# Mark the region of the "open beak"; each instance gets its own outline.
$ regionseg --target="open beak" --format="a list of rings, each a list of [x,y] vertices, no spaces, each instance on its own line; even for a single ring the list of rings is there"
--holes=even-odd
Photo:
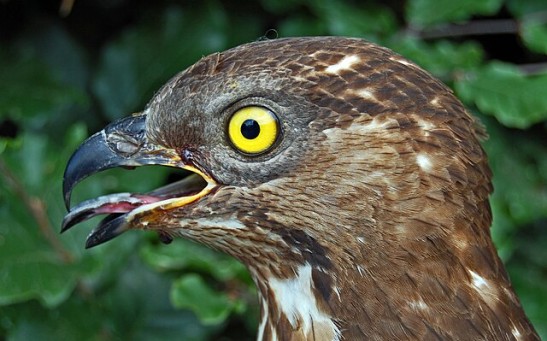
[[[111,124],[85,141],[70,158],[64,173],[63,192],[66,207],[69,211],[63,220],[61,233],[78,223],[100,214],[108,214],[90,234],[86,242],[86,249],[101,244],[117,236],[135,225],[146,226],[156,217],[161,217],[161,213],[171,209],[188,205],[204,197],[218,185],[211,176],[190,161],[180,158],[181,152],[151,143],[146,139],[146,114],[138,114],[120,120]],[[143,165],[163,165],[187,170],[193,173],[181,180],[144,194],[120,193],[107,195],[85,201],[70,209],[70,199],[73,188],[81,181],[92,174],[115,167],[135,167]]]

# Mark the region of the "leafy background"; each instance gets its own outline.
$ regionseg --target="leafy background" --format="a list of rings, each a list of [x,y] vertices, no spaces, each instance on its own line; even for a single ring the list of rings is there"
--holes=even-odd
[[[0,340],[157,340],[174,339],[197,340],[253,340],[257,322],[256,292],[244,268],[233,260],[182,239],[164,247],[153,234],[131,232],[101,247],[85,251],[82,246],[93,222],[62,235],[57,234],[65,211],[61,196],[62,171],[70,154],[83,139],[113,120],[141,109],[163,82],[204,55],[257,39],[302,35],[342,35],[362,37],[389,47],[420,64],[449,85],[472,112],[479,116],[487,127],[491,138],[484,143],[494,172],[495,192],[491,200],[494,213],[493,236],[529,317],[543,336],[547,338],[547,4],[545,0],[429,0],[385,1],[273,0],[226,2],[217,1],[41,0],[2,0],[0,8]],[[109,171],[80,184],[73,201],[121,190],[145,191],[166,182],[174,175],[144,168],[131,172]]]

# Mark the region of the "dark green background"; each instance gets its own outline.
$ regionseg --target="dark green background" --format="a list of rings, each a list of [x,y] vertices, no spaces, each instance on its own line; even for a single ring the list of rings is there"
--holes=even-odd
[[[547,335],[547,0],[432,0],[382,1],[274,0],[226,2],[216,1],[182,1],[76,0],[70,10],[69,1],[46,1],[2,0],[0,8],[0,340],[181,340],[242,340],[254,338],[257,316],[255,290],[244,268],[233,260],[183,240],[164,247],[153,233],[133,232],[95,249],[83,250],[85,237],[97,220],[59,236],[60,222],[65,212],[61,194],[62,171],[70,154],[83,139],[113,120],[140,110],[164,81],[205,55],[256,39],[306,35],[341,35],[361,37],[389,47],[421,65],[452,87],[468,108],[485,123],[491,138],[484,143],[494,172],[495,192],[491,199],[494,215],[493,236],[527,313],[543,336]],[[167,172],[144,168],[132,172],[111,170],[82,183],[74,195],[74,202],[106,193],[121,191],[147,191],[177,176]]]

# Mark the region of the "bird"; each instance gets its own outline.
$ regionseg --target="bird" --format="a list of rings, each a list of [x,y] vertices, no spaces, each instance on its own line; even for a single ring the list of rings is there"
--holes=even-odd
[[[186,238],[233,256],[245,265],[257,286],[261,313],[256,339],[260,340],[540,340],[525,314],[491,238],[490,229],[492,219],[489,196],[493,190],[487,157],[480,143],[485,136],[484,128],[465,108],[449,88],[414,63],[388,49],[359,38],[339,37],[299,37],[255,41],[204,57],[168,81],[151,99],[142,112],[125,117],[88,138],[72,155],[64,173],[63,190],[68,212],[62,224],[62,232],[93,216],[107,214],[87,238],[86,248],[97,246],[129,230],[154,230],[166,244],[178,237]],[[82,180],[92,174],[114,167],[132,168],[145,165],[161,165],[189,171],[187,177],[146,193],[114,193],[90,199],[70,207],[71,190]]]

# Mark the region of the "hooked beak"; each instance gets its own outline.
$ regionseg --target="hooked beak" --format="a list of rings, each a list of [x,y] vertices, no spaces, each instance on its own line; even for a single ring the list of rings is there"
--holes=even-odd
[[[100,214],[108,214],[90,234],[86,242],[86,249],[103,243],[138,225],[145,227],[163,212],[167,210],[187,205],[202,198],[219,185],[202,169],[189,158],[179,156],[186,151],[178,151],[149,142],[146,136],[146,114],[137,114],[120,120],[111,124],[85,141],[70,158],[64,173],[63,194],[68,213],[63,220],[61,233],[78,223]],[[144,194],[122,193],[107,195],[85,201],[70,210],[70,199],[73,188],[81,181],[92,174],[115,167],[137,167],[144,165],[163,165],[187,170],[194,173],[179,181]]]

